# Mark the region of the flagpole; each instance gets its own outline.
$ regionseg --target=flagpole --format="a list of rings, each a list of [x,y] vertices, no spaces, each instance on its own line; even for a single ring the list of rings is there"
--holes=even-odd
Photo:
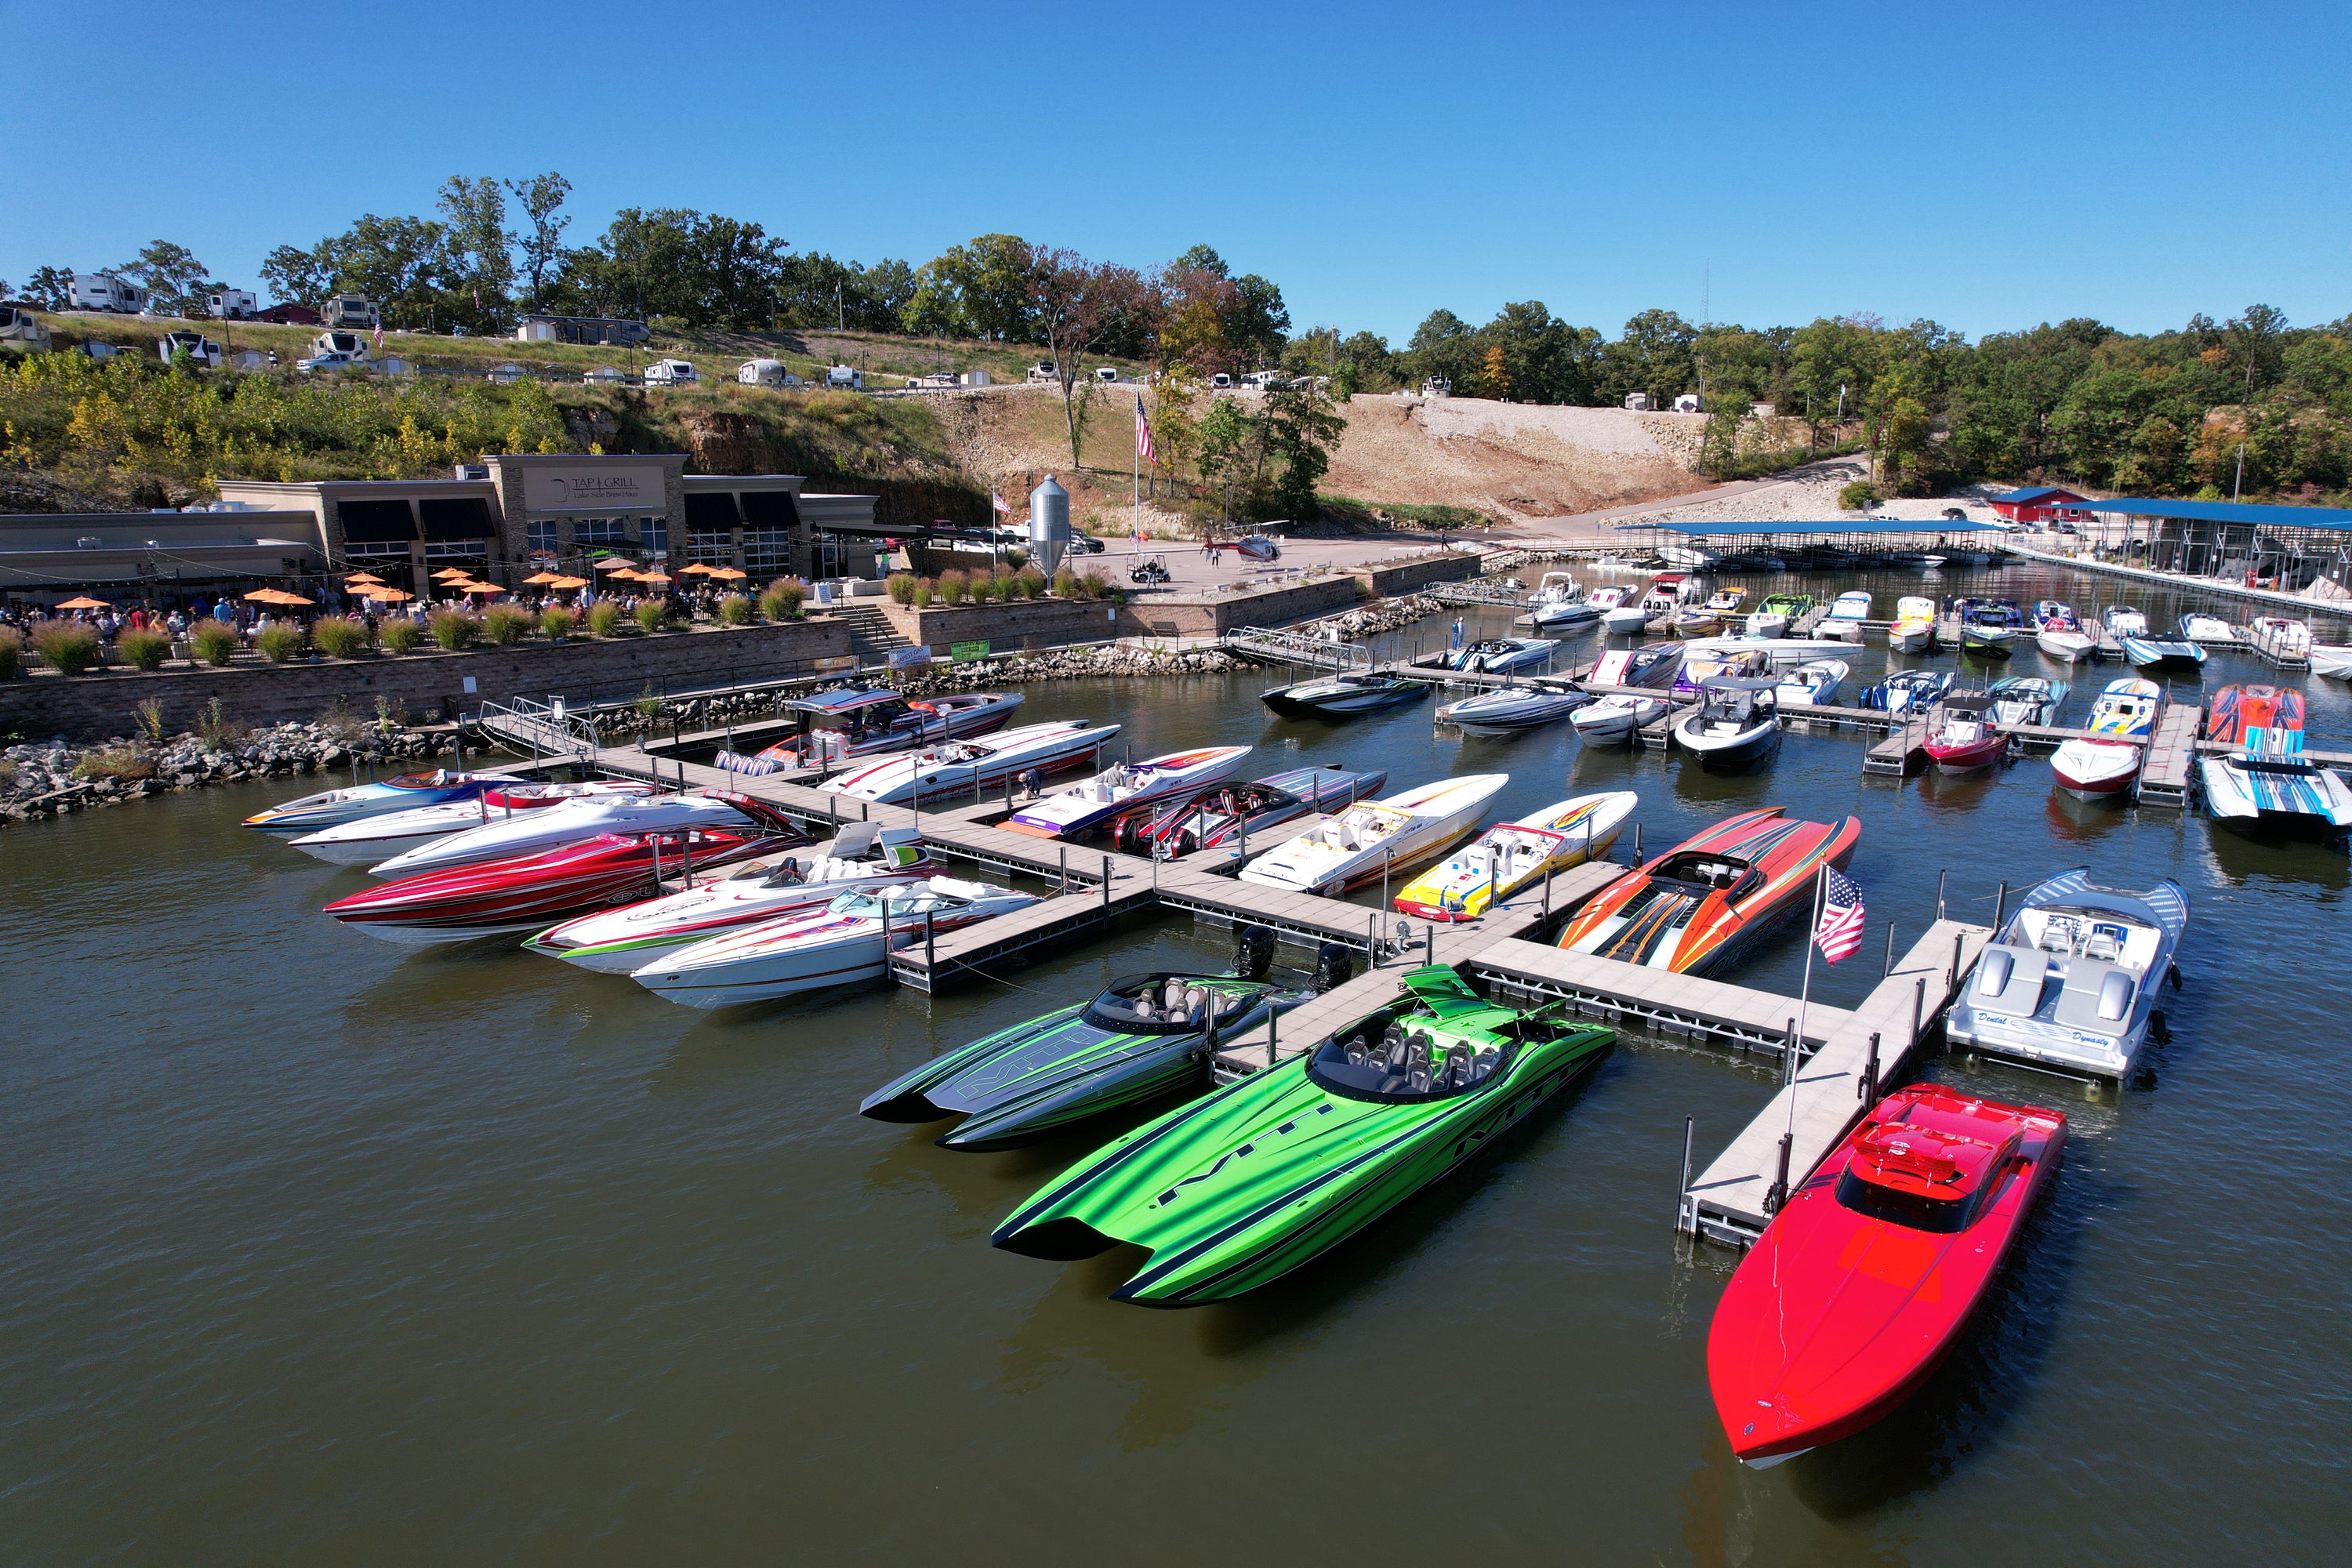
[[[1787,1125],[1789,1133],[1793,1137],[1794,1107],[1802,1059],[1801,1047],[1806,1026],[1809,1004],[1811,972],[1825,889],[1828,863],[1825,859],[1817,869],[1815,898],[1807,931],[1803,980],[1801,991],[1801,1003],[1795,1037],[1790,1047],[1792,1058],[1789,1078]]]

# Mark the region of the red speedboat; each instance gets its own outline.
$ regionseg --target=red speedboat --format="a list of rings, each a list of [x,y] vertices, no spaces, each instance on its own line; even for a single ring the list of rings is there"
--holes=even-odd
[[[694,874],[807,843],[806,837],[746,825],[681,827],[662,831],[604,834],[538,852],[436,871],[365,889],[329,904],[324,912],[352,928],[388,941],[416,945],[467,940],[503,931],[535,931],[598,910],[682,889]]]
[[[1191,792],[1173,803],[1163,801],[1134,808],[1114,819],[1112,837],[1121,850],[1169,858],[1236,839],[1244,830],[1261,831],[1316,811],[1333,811],[1378,794],[1387,779],[1386,770],[1349,771],[1333,765],[1286,772],[1245,784],[1219,783]]]
[[[1924,751],[1934,764],[1946,773],[1963,773],[1990,766],[2002,760],[2007,751],[2008,738],[1995,724],[1990,696],[1973,692],[1948,696],[1941,706],[1941,724],[1924,742]]]
[[[1911,1394],[1949,1351],[2060,1162],[2066,1131],[2065,1116],[2054,1110],[1968,1098],[1939,1085],[1917,1085],[1895,1091],[1877,1106],[1793,1194],[1739,1265],[1716,1310],[1707,1342],[1709,1379],[1719,1415],[1738,1458],[1760,1468],[1851,1435],[1879,1420]]]

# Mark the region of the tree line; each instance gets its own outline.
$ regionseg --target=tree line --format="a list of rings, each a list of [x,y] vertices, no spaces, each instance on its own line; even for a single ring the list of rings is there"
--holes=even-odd
[[[919,266],[889,258],[869,265],[796,249],[758,222],[688,209],[621,209],[592,242],[571,244],[568,180],[554,172],[520,180],[453,176],[438,188],[432,216],[363,216],[341,233],[268,252],[260,279],[274,299],[309,303],[345,290],[377,300],[392,327],[499,332],[524,311],[629,316],[682,327],[769,331],[822,327],[1035,346],[1059,383],[1074,455],[1090,406],[1078,387],[1087,355],[1145,362],[1160,374],[1177,426],[1192,418],[1171,393],[1224,373],[1279,366],[1336,398],[1444,382],[1455,395],[1612,407],[1640,392],[1656,407],[1696,393],[1709,415],[1701,467],[1727,473],[1754,437],[1741,426],[1757,403],[1801,424],[1806,448],[1867,447],[1889,492],[1924,493],[1978,479],[2062,482],[2163,493],[2336,495],[2352,484],[2352,318],[2300,329],[2263,304],[2219,321],[2200,313],[2177,331],[2134,335],[2083,317],[1970,340],[1929,320],[1894,325],[1864,313],[1764,328],[1689,321],[1667,309],[1642,310],[1612,333],[1556,316],[1539,300],[1506,304],[1482,326],[1439,308],[1399,347],[1377,333],[1316,325],[1297,331],[1278,285],[1233,268],[1206,244],[1146,268],[1095,260],[1006,233],[978,236]],[[153,290],[159,308],[195,312],[218,283],[186,247],[159,239],[118,269]],[[25,292],[53,308],[65,304],[66,272],[43,267]],[[1298,443],[1266,434],[1269,451]]]

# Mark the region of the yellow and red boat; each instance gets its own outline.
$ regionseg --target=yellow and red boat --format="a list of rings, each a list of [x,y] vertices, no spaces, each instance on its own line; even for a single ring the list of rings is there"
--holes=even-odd
[[[1679,973],[1703,973],[1739,955],[1782,921],[1808,910],[1816,873],[1823,863],[1842,867],[1852,858],[1862,827],[1857,816],[1826,824],[1788,818],[1773,806],[1739,814],[1716,825],[1619,879],[1591,901],[1568,925],[1558,942],[1562,948]]]

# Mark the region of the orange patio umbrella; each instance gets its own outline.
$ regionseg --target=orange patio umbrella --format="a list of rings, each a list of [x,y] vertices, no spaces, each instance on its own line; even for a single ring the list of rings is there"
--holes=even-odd
[[[470,573],[462,569],[453,568],[446,568],[430,574],[435,581],[446,581],[467,579],[471,576]]]
[[[667,583],[672,579],[665,573],[658,570],[635,574],[636,580],[651,583]]]
[[[571,591],[587,587],[591,584],[588,579],[572,576],[557,577],[547,585],[560,591]]]
[[[710,568],[710,574],[717,579],[732,581],[743,579],[749,574],[741,570],[730,566]]]
[[[281,605],[309,605],[312,601],[273,588],[265,588],[246,594],[242,596],[247,601]]]
[[[544,585],[558,581],[556,574],[541,571],[521,580],[525,585]]]
[[[381,585],[383,580],[372,574],[359,573],[347,575],[343,580],[346,586]]]
[[[714,574],[716,569],[705,563],[693,563],[682,567],[680,574]]]
[[[607,557],[595,562],[593,569],[599,572],[618,573],[630,572],[634,570],[631,563],[621,557]]]
[[[479,583],[468,583],[462,585],[462,591],[467,594],[496,595],[507,592],[501,585]]]
[[[92,609],[110,607],[110,602],[97,600],[92,597],[82,595],[59,603],[55,608],[71,610]]]
[[[397,602],[405,601],[413,597],[408,592],[379,584],[371,587],[360,596],[369,601]]]

